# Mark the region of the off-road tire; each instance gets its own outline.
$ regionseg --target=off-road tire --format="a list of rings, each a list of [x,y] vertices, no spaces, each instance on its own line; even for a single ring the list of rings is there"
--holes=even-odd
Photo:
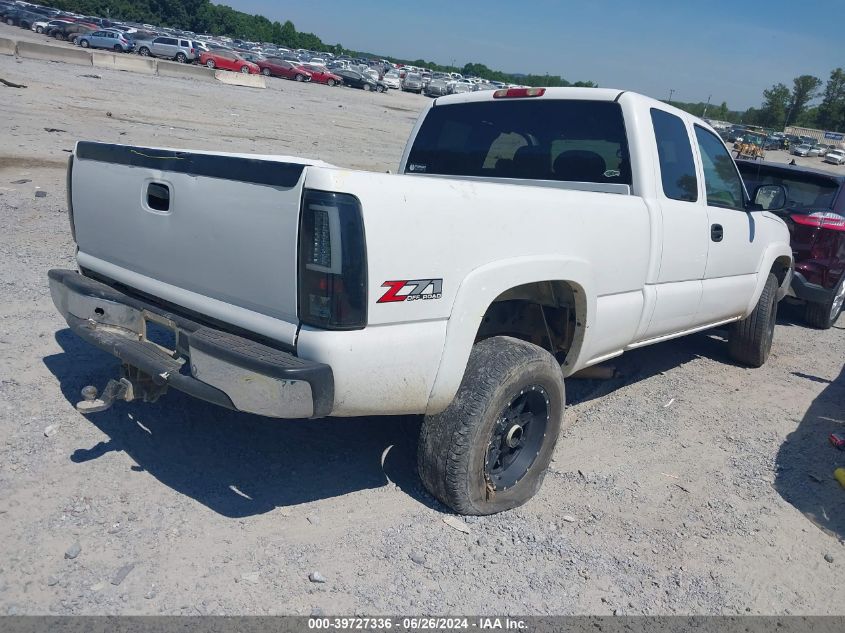
[[[565,403],[564,381],[560,366],[551,354],[537,346],[511,337],[493,337],[480,342],[473,347],[461,385],[451,404],[440,414],[426,416],[421,427],[418,450],[418,470],[422,481],[431,494],[458,513],[468,515],[487,515],[514,508],[523,504],[534,496],[543,480],[562,426]],[[533,385],[541,386],[548,396],[548,419],[539,451],[522,478],[511,487],[503,490],[492,489],[485,474],[485,461],[494,427],[505,409],[521,391]]]
[[[753,367],[760,367],[765,363],[770,353],[777,314],[777,300],[778,282],[774,274],[769,273],[759,300],[751,314],[746,318],[733,324],[730,329],[728,343],[730,357],[739,363]]]
[[[842,313],[843,309],[841,304],[834,314],[833,311],[833,303],[837,293],[842,291],[843,285],[845,281],[844,275],[832,294],[830,299],[823,303],[811,302],[807,302],[804,315],[804,319],[811,327],[824,330],[832,327]]]

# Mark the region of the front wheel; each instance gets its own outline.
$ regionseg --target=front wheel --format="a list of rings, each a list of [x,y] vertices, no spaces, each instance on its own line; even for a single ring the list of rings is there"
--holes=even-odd
[[[808,302],[805,308],[805,319],[810,326],[819,329],[829,329],[834,325],[841,314],[845,303],[845,275],[832,294],[830,299],[824,303]]]
[[[746,318],[733,324],[729,332],[729,355],[737,362],[753,367],[761,367],[766,361],[771,349],[777,315],[777,298],[778,282],[774,274],[769,273],[759,300],[752,313]]]
[[[249,67],[244,65],[240,68],[240,72],[243,74],[249,74]]]
[[[336,84],[335,80],[331,79],[330,78],[327,82],[327,85],[331,87],[335,86]]]
[[[42,34],[43,32],[43,27],[40,27],[40,26],[36,28],[36,32],[39,34]]]
[[[438,499],[460,514],[479,515],[492,514],[520,506],[533,497],[539,489],[550,461],[562,425],[565,403],[564,381],[560,366],[551,354],[537,346],[511,337],[494,337],[480,342],[473,347],[461,385],[451,404],[440,414],[426,416],[421,427],[418,452],[418,470],[424,485]]]
[[[383,93],[385,90],[385,88],[381,86],[377,86],[376,91],[379,93]]]
[[[305,78],[304,76],[300,74],[296,74],[295,79],[295,81],[299,82],[303,82]]]

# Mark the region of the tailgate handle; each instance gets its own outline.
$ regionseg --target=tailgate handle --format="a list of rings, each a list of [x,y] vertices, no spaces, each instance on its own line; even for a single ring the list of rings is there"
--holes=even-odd
[[[170,209],[170,189],[167,184],[155,182],[149,182],[147,189],[146,201],[150,209],[161,212],[168,212]]]

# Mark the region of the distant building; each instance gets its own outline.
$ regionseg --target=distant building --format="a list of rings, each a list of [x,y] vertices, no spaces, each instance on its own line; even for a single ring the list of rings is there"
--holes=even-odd
[[[794,126],[787,126],[784,131],[786,134],[790,134],[798,136],[804,136],[812,138],[819,142],[827,142],[828,144],[841,143],[845,140],[845,133],[839,132],[834,132],[809,128]]]

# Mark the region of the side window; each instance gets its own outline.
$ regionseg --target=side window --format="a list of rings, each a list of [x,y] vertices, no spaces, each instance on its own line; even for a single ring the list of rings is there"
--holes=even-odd
[[[707,205],[743,209],[744,196],[742,183],[733,161],[728,151],[720,139],[701,127],[695,125],[695,132],[702,160],[706,191]]]
[[[693,202],[697,201],[698,193],[696,171],[690,143],[686,128],[683,122],[679,117],[657,109],[651,109],[651,115],[657,143],[662,184],[664,194],[669,198],[677,200]]]

